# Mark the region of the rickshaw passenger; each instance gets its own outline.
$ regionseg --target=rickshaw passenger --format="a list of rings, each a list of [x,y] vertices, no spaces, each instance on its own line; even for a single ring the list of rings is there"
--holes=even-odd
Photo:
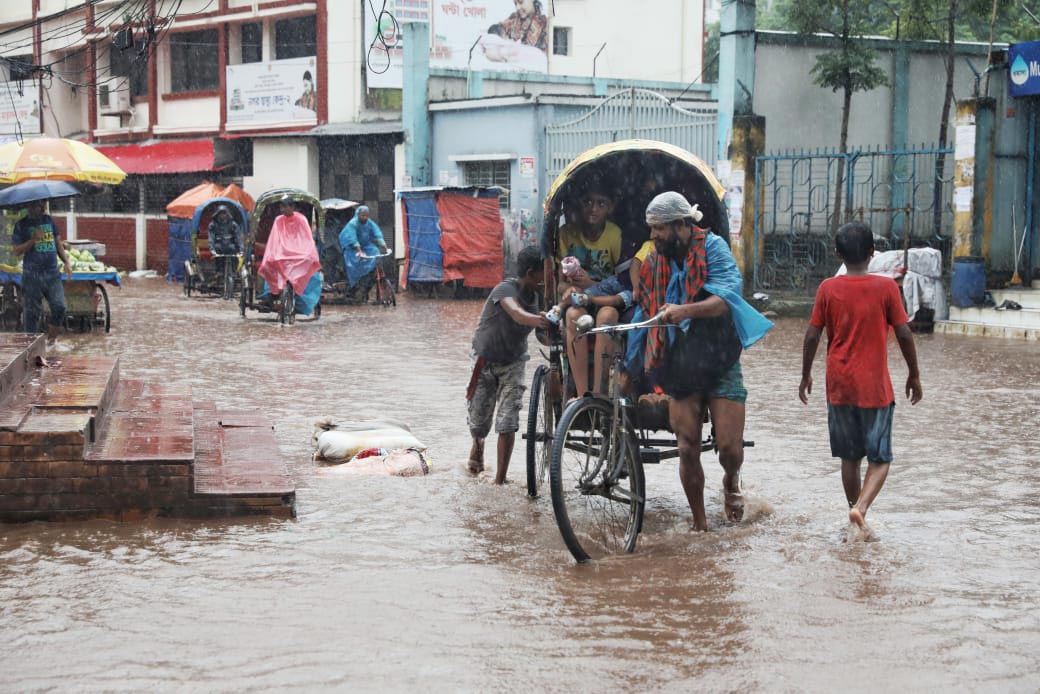
[[[677,437],[680,456],[680,478],[693,515],[695,530],[708,530],[703,501],[704,475],[700,460],[704,407],[710,410],[723,471],[724,515],[734,523],[743,519],[744,503],[741,482],[746,391],[739,362],[740,351],[760,340],[773,325],[742,299],[742,278],[727,243],[712,232],[695,225],[703,215],[679,193],[669,192],[656,196],[647,207],[646,217],[657,251],[648,256],[641,273],[642,297],[634,322],[656,314],[664,324],[678,325],[682,330],[640,330],[629,336],[628,362],[639,361],[647,373],[653,373],[671,399],[669,410],[670,425]]]
[[[579,200],[580,208],[573,223],[569,222],[560,228],[557,259],[561,265],[560,287],[562,296],[571,288],[586,289],[613,276],[620,257],[622,236],[620,228],[608,219],[614,208],[614,199],[608,191],[594,183]],[[572,306],[566,310],[565,319],[567,352],[577,397],[581,397],[589,390],[588,375],[588,352],[585,344],[575,341],[577,334],[575,323],[579,317],[591,313],[586,307]],[[595,372],[601,379],[606,363],[602,355],[609,345],[607,336],[597,336],[595,347]],[[618,321],[618,309],[609,305],[594,310],[598,324]],[[572,273],[564,273],[562,265],[565,257],[575,257],[581,266]]]
[[[214,258],[217,275],[223,275],[225,263],[228,262],[229,256],[238,256],[242,254],[242,234],[240,225],[233,219],[229,208],[225,205],[219,205],[207,228],[209,249]]]
[[[261,303],[272,304],[274,296],[279,294],[288,282],[296,295],[296,311],[309,316],[320,299],[321,287],[320,263],[310,224],[305,216],[297,211],[290,196],[286,195],[279,202],[279,213],[273,223],[265,248],[263,261],[256,270],[265,282],[258,297]]]
[[[338,236],[347,273],[348,284],[360,297],[364,297],[374,282],[374,271],[379,260],[375,258],[363,258],[362,255],[373,256],[386,252],[387,248],[382,232],[376,222],[370,219],[370,210],[368,206],[362,205],[357,208],[354,216],[344,227]]]
[[[654,242],[647,240],[630,260],[619,265],[617,274],[610,277],[581,291],[573,287],[566,288],[557,311],[561,316],[568,306],[594,307],[612,307],[620,313],[619,320],[626,323],[630,321],[635,306],[638,302],[639,276],[642,265],[648,255],[654,251]]]

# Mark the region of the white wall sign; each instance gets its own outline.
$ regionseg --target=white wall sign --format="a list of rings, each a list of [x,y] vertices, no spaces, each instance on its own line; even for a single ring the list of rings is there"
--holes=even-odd
[[[317,123],[317,81],[316,59],[311,57],[233,65],[227,66],[227,122],[229,127],[238,127],[268,123]]]
[[[534,176],[535,172],[535,157],[520,157],[518,166],[519,170],[519,174],[521,177],[530,178]]]
[[[0,135],[16,135],[20,132],[24,135],[40,133],[40,107],[39,103],[40,93],[38,85],[29,79],[20,83],[16,82],[3,82],[0,86]]]
[[[972,208],[973,194],[973,186],[964,186],[955,188],[954,193],[954,208],[956,212],[970,212]]]
[[[968,125],[957,125],[955,132],[955,160],[966,159],[971,159],[975,157],[976,126],[973,124]]]
[[[499,71],[523,71],[546,72],[548,68],[547,52],[549,28],[543,1],[540,12],[533,2],[521,3],[519,10],[514,0],[387,0],[386,10],[400,22],[419,21],[429,22],[431,40],[430,67]],[[365,31],[367,86],[371,88],[402,88],[403,38],[385,13],[378,28],[372,12],[366,12]]]
[[[727,186],[725,200],[729,215],[730,233],[732,239],[737,240],[740,236],[743,218],[745,171],[737,169],[730,171],[728,182],[724,181]]]

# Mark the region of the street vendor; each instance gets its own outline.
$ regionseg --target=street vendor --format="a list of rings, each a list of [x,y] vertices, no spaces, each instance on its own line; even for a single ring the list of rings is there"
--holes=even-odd
[[[310,315],[320,299],[321,287],[320,262],[311,227],[306,217],[295,209],[291,196],[285,194],[279,202],[279,213],[273,222],[264,253],[263,261],[257,269],[258,273],[265,281],[266,287],[258,297],[262,301],[273,302],[273,298],[281,293],[287,282],[291,285],[297,298],[296,304],[298,313]]]
[[[709,230],[696,226],[704,215],[677,192],[665,192],[652,199],[645,212],[655,249],[643,262],[640,279],[640,305],[633,322],[656,315],[661,323],[679,328],[635,331],[629,338],[627,368],[640,368],[644,376],[661,386],[670,399],[669,420],[678,442],[680,479],[693,515],[694,530],[707,530],[703,496],[705,479],[700,460],[704,408],[710,410],[723,476],[724,512],[727,520],[738,523],[744,516],[744,500],[741,482],[746,395],[739,358],[742,350],[760,340],[773,325],[742,299],[742,277],[726,241]]]
[[[45,213],[45,201],[39,200],[28,203],[25,216],[16,223],[13,232],[13,252],[18,256],[23,256],[22,290],[24,303],[24,328],[27,333],[36,334],[42,310],[42,300],[46,297],[50,312],[50,322],[47,328],[48,344],[53,345],[60,329],[64,324],[66,312],[65,296],[57,261],[60,256],[66,270],[68,279],[72,280],[72,266],[66,253],[64,244],[51,216]]]
[[[373,283],[373,272],[379,259],[372,257],[362,257],[379,255],[386,252],[387,246],[380,228],[370,217],[370,210],[368,206],[362,205],[356,209],[355,216],[344,226],[339,235],[339,241],[347,274],[349,287],[360,299],[364,297]]]

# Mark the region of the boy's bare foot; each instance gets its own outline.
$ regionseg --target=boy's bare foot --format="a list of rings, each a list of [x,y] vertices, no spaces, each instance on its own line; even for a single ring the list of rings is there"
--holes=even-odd
[[[470,459],[468,463],[468,468],[469,473],[475,475],[479,475],[484,469],[484,465],[483,461],[475,459]]]
[[[865,529],[866,524],[864,515],[858,508],[854,507],[849,510],[849,521],[857,526],[861,529]]]

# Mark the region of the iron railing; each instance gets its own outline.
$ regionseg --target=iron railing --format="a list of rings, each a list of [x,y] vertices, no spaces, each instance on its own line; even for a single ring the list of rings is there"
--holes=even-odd
[[[840,264],[834,254],[833,233],[840,223],[854,219],[866,222],[874,232],[877,251],[902,248],[909,232],[909,245],[938,247],[948,256],[952,226],[953,150],[925,146],[903,150],[862,149],[844,154],[834,150],[780,152],[756,158],[754,288],[761,290],[813,294],[820,281],[834,274]],[[834,210],[841,168],[841,210]],[[936,171],[942,154],[942,171]]]

